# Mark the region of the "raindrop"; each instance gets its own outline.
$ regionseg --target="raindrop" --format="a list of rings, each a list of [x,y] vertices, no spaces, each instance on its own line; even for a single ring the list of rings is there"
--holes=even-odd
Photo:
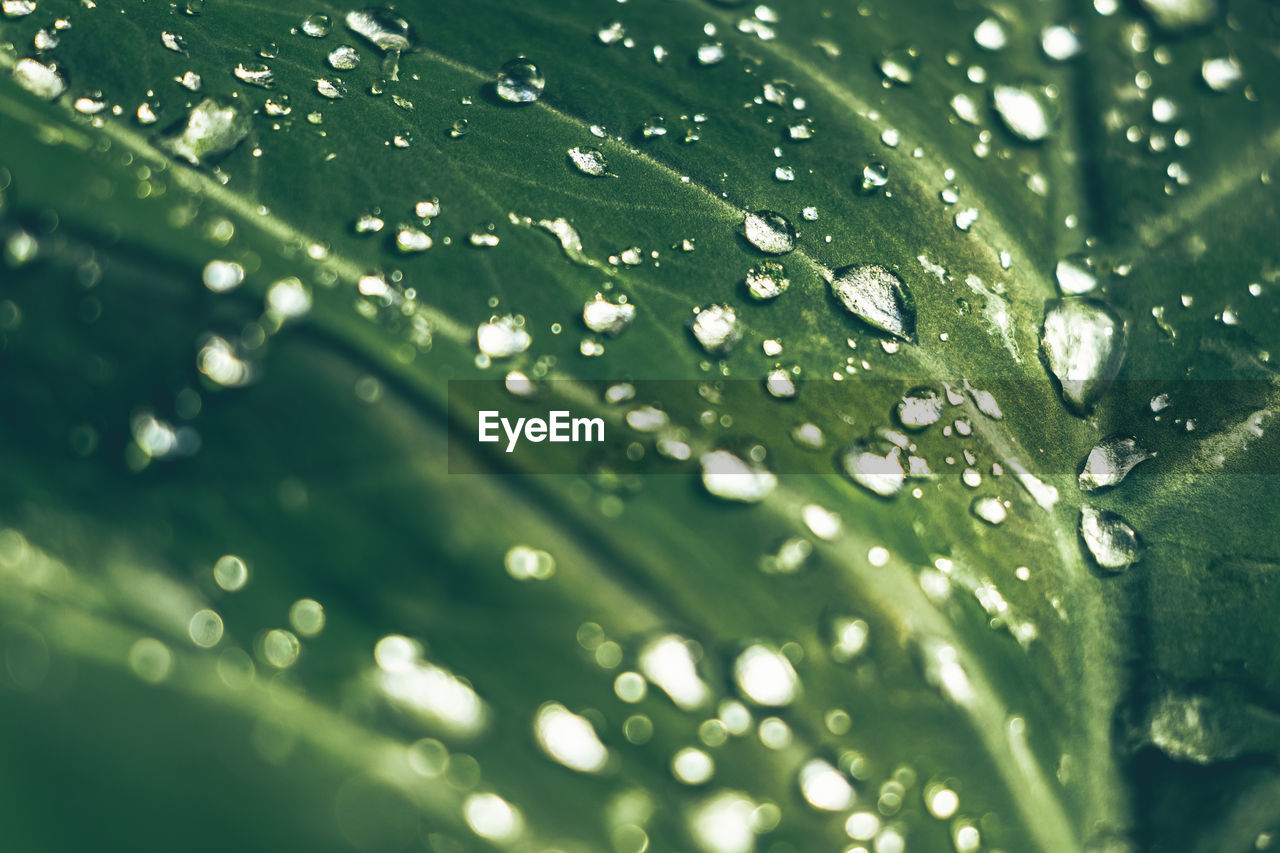
[[[712,65],[721,62],[725,57],[725,50],[722,44],[718,42],[704,43],[698,47],[696,55],[698,63],[704,66]]]
[[[1068,60],[1078,55],[1082,49],[1079,39],[1073,30],[1066,26],[1058,25],[1046,26],[1041,32],[1040,37],[1041,49],[1049,59],[1060,62]]]
[[[1057,119],[1056,103],[1049,100],[1045,87],[1032,84],[1016,85],[998,85],[993,89],[992,99],[994,108],[1008,129],[1018,138],[1028,141],[1040,141],[1048,137]]]
[[[1083,491],[1090,492],[1113,487],[1119,484],[1135,466],[1153,456],[1132,437],[1116,435],[1107,438],[1091,449],[1078,476],[1079,488]]]
[[[350,45],[341,45],[329,53],[327,60],[330,66],[336,70],[350,70],[356,68],[360,63],[361,57],[356,48]]]
[[[750,244],[759,250],[767,254],[781,255],[790,252],[795,248],[796,232],[790,222],[780,214],[768,209],[746,214],[742,227],[742,233]]]
[[[973,31],[973,40],[978,46],[990,51],[1000,51],[1008,44],[1008,37],[1003,24],[997,18],[989,17],[978,24]]]
[[[66,90],[66,83],[54,64],[45,65],[34,59],[24,57],[15,63],[12,70],[13,79],[21,88],[43,100],[54,100]]]
[[[598,773],[604,768],[608,760],[608,751],[597,735],[592,725],[586,718],[573,713],[559,703],[549,702],[541,706],[535,715],[534,730],[538,744],[549,757],[568,768],[584,773]]]
[[[511,315],[493,318],[477,328],[477,345],[483,355],[493,358],[506,358],[526,351],[532,343],[532,337],[523,327],[523,322]]]
[[[1239,83],[1243,76],[1243,70],[1237,61],[1232,58],[1211,58],[1203,62],[1201,71],[1203,80],[1209,88],[1216,92],[1223,92],[1229,90]]]
[[[690,641],[677,635],[667,633],[646,644],[638,656],[638,667],[646,678],[669,696],[676,706],[685,711],[695,710],[705,703],[710,694],[710,689],[697,672],[694,648]]]
[[[861,655],[866,648],[870,629],[868,624],[865,620],[844,616],[833,618],[830,625],[830,653],[833,660],[838,663],[846,663]]]
[[[997,498],[989,496],[974,498],[969,508],[974,516],[987,523],[994,526],[1003,523],[1007,517],[1007,509],[1002,501]]]
[[[514,841],[523,833],[524,827],[523,817],[520,811],[505,800],[493,793],[473,793],[465,799],[462,809],[464,818],[473,831],[482,838],[502,843]]]
[[[913,297],[908,287],[897,274],[881,265],[849,265],[836,270],[830,286],[834,294],[848,311],[873,327],[909,342],[914,340],[916,324],[916,311]]]
[[[364,9],[348,12],[345,18],[345,24],[349,30],[367,40],[382,52],[402,52],[410,49],[414,41],[414,34],[411,25],[395,11],[387,7],[368,7]]]
[[[614,44],[622,40],[626,34],[625,26],[619,21],[615,20],[601,27],[597,32],[597,38],[602,44],[609,45]]]
[[[790,281],[782,264],[775,261],[766,261],[758,267],[753,267],[748,271],[745,281],[748,292],[754,299],[762,301],[773,299],[785,292],[790,285]]]
[[[721,499],[745,503],[758,503],[770,494],[778,484],[776,476],[762,467],[744,461],[728,451],[718,450],[703,455],[700,460],[703,486],[712,495]]]
[[[235,77],[243,82],[263,88],[270,88],[274,83],[274,73],[270,67],[264,63],[255,62],[237,64],[233,72]]]
[[[180,35],[167,31],[162,31],[161,36],[162,44],[168,49],[176,53],[185,54],[188,52],[188,45],[186,39]]]
[[[900,47],[883,52],[878,59],[878,68],[886,81],[902,85],[910,85],[913,81],[919,62],[919,51],[912,47]]]
[[[506,101],[514,103],[528,103],[536,101],[541,95],[545,86],[545,78],[534,64],[522,57],[504,63],[500,70],[494,87],[499,97]]]
[[[1184,30],[1194,28],[1209,23],[1217,14],[1217,0],[1139,0],[1140,5],[1154,20],[1158,25],[1168,30]]]
[[[594,299],[583,306],[583,321],[590,331],[601,334],[618,335],[635,317],[635,306],[625,302],[614,303],[609,301],[601,294],[597,293]]]
[[[1115,573],[1123,571],[1139,559],[1141,545],[1136,531],[1122,516],[1107,510],[1100,510],[1087,505],[1081,507],[1079,527],[1082,538],[1099,567]]]
[[[498,235],[485,231],[477,231],[468,235],[468,244],[477,248],[491,248],[500,244],[500,238]]]
[[[248,134],[251,128],[250,118],[231,104],[212,99],[205,99],[193,108],[186,118],[172,125],[158,141],[159,146],[170,154],[195,166],[210,165],[231,152]]]
[[[215,260],[208,263],[203,270],[203,282],[210,291],[217,293],[223,293],[235,289],[243,282],[245,274],[243,267],[239,263]]]
[[[854,482],[881,497],[891,497],[899,493],[905,484],[906,472],[902,465],[900,448],[893,446],[873,447],[866,442],[854,442],[842,455],[841,462],[843,470]]]
[[[788,126],[788,138],[793,141],[800,142],[807,141],[813,138],[815,131],[814,131],[812,119],[804,118],[799,121],[793,123]]]
[[[409,225],[401,225],[397,230],[395,241],[396,248],[403,253],[419,253],[430,249],[433,244],[432,237],[420,229]]]
[[[584,174],[597,177],[607,175],[607,163],[604,155],[599,149],[575,147],[568,150],[567,154],[570,160],[577,169]]]
[[[759,705],[773,707],[785,706],[794,701],[799,690],[799,681],[794,669],[786,657],[776,650],[756,643],[740,653],[734,664],[734,679],[742,694]]]
[[[967,232],[971,227],[979,218],[979,212],[974,208],[967,208],[957,212],[954,216],[954,223],[957,229]]]
[[[723,303],[710,305],[700,309],[696,309],[690,327],[695,338],[709,354],[722,355],[730,351],[742,335],[741,325],[733,308]]]
[[[943,406],[943,399],[934,389],[927,387],[917,387],[908,391],[897,404],[896,411],[898,420],[906,429],[921,430],[937,422],[940,418]]]
[[[1056,267],[1055,274],[1059,288],[1063,294],[1070,296],[1078,295],[1090,292],[1097,287],[1098,282],[1093,270],[1093,261],[1080,253],[1059,261]]]
[[[331,20],[327,15],[315,13],[310,15],[303,19],[301,26],[302,32],[306,35],[315,38],[321,38],[327,36],[331,29]]]
[[[4,0],[0,7],[6,17],[15,18],[19,18],[24,17],[32,13],[36,10],[37,6],[36,0]]]
[[[888,168],[882,163],[873,161],[863,166],[860,189],[865,194],[871,194],[885,186],[888,180]]]
[[[341,99],[347,92],[347,87],[340,78],[335,77],[331,79],[327,78],[320,78],[315,81],[317,93],[326,98],[333,100]]]
[[[673,756],[671,764],[673,774],[680,782],[690,785],[699,785],[708,781],[714,773],[714,762],[706,752],[692,747],[688,747],[680,750]]]
[[[1073,413],[1082,416],[1088,415],[1119,371],[1125,357],[1126,329],[1124,321],[1106,304],[1083,296],[1049,301],[1042,331],[1041,345],[1049,369],[1059,381],[1064,402]]]
[[[828,761],[821,759],[811,759],[802,766],[799,772],[799,784],[803,797],[813,808],[826,811],[842,811],[850,807],[855,799],[855,792],[852,786],[840,771]]]

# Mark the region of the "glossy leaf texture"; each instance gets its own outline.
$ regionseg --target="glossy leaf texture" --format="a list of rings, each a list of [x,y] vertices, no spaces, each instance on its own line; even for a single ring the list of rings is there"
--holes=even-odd
[[[404,2],[393,9],[259,2],[5,2],[0,20],[0,431],[0,721],[0,823],[16,849],[186,849],[641,851],[1254,850],[1280,830],[1277,477],[1276,387],[1280,20],[1270,2],[1052,4],[597,2]],[[634,438],[624,460],[548,446],[540,464],[456,440],[471,431],[451,402],[526,406],[501,381]],[[1133,465],[1097,489],[1077,476],[1107,439]],[[635,308],[616,328],[583,312],[597,297]]]

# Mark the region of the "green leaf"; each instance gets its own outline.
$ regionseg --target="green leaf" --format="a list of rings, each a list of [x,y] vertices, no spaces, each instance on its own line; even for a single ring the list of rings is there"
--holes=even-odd
[[[39,3],[7,3],[0,21],[0,393],[0,526],[0,749],[6,760],[0,819],[18,849],[189,849],[684,851],[937,850],[1262,850],[1280,823],[1277,486],[1275,163],[1280,154],[1275,8],[1251,2],[981,8],[916,1],[830,8],[803,0],[776,7],[694,2],[418,3],[365,11],[291,3]],[[610,448],[484,446],[470,439],[478,407],[533,414],[558,407],[605,420]],[[1083,491],[1076,475],[1107,437],[1132,438],[1144,459],[1110,488]],[[1115,344],[1079,384],[1080,326]],[[1069,26],[1083,53],[1054,61],[1044,32]],[[636,396],[616,403],[604,389],[627,383]]]

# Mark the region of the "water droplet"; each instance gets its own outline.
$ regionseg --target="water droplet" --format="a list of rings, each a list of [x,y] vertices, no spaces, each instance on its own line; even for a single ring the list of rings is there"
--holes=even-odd
[[[1059,261],[1056,267],[1055,274],[1059,288],[1063,294],[1070,296],[1084,294],[1092,291],[1097,287],[1098,281],[1093,271],[1094,263],[1085,255],[1077,254]]]
[[[274,73],[270,67],[264,63],[256,62],[238,63],[233,72],[235,77],[243,82],[263,88],[271,88],[274,84]]]
[[[878,59],[878,67],[885,80],[902,85],[909,85],[913,82],[915,74],[919,64],[919,51],[912,47],[900,47],[883,52]]]
[[[886,185],[888,180],[888,167],[877,161],[872,161],[863,167],[860,186],[860,190],[865,194],[870,194],[875,192]]]
[[[414,44],[414,32],[409,22],[391,8],[385,7],[368,7],[346,13],[345,24],[349,30],[367,40],[383,53],[408,51]]]
[[[95,115],[103,111],[107,106],[107,101],[101,90],[94,90],[83,94],[75,98],[73,102],[73,107],[76,111],[86,115]]]
[[[852,839],[858,841],[872,841],[880,831],[881,823],[879,816],[872,812],[863,811],[851,814],[846,821],[845,826],[846,834]]]
[[[999,525],[1007,519],[1007,509],[1002,501],[997,498],[989,496],[982,496],[974,499],[971,504],[970,509],[974,516],[987,523],[994,526]]]
[[[1115,435],[1105,439],[1093,448],[1087,456],[1078,478],[1079,488],[1083,491],[1090,492],[1113,487],[1119,484],[1135,466],[1153,456],[1132,437]]]
[[[1082,49],[1079,39],[1073,30],[1067,26],[1057,25],[1046,26],[1041,32],[1040,37],[1041,49],[1049,59],[1060,62],[1068,60],[1078,55]]]
[[[751,853],[755,848],[756,831],[753,824],[753,815],[758,806],[744,794],[731,791],[723,791],[704,801],[692,810],[689,817],[690,833],[704,853]]]
[[[530,580],[545,580],[553,576],[555,572],[555,560],[548,552],[521,545],[517,545],[509,550],[504,558],[504,566],[509,576],[517,580],[525,581]]]
[[[4,0],[0,8],[6,17],[15,18],[20,18],[29,15],[35,11],[37,7],[36,0]]]
[[[869,624],[861,619],[845,616],[839,616],[832,619],[830,625],[830,653],[833,660],[838,663],[846,663],[861,655],[866,648],[869,637]]]
[[[724,59],[725,55],[725,50],[722,44],[718,42],[704,43],[698,47],[696,55],[698,63],[705,66],[718,63]]]
[[[673,756],[671,766],[673,775],[681,782],[688,785],[699,785],[709,781],[714,773],[714,761],[705,751],[691,747],[680,750]]]
[[[486,231],[477,231],[468,235],[468,244],[477,248],[493,248],[500,244],[500,237],[496,234]]]
[[[24,57],[14,64],[12,74],[14,81],[23,89],[43,100],[52,100],[60,96],[66,89],[66,82],[54,64],[45,65],[34,59]]]
[[[646,119],[640,130],[641,136],[646,139],[665,136],[667,132],[665,125],[665,119],[660,115],[654,115]]]
[[[797,122],[794,122],[788,125],[787,133],[790,140],[797,142],[801,142],[811,140],[814,136],[815,132],[811,118],[804,118]]]
[[[158,141],[159,146],[173,156],[186,161],[194,166],[211,165],[229,153],[242,142],[251,129],[251,119],[234,105],[213,99],[205,99],[193,108],[186,118],[172,125]]]
[[[1139,538],[1133,527],[1119,514],[1085,505],[1081,507],[1079,527],[1082,538],[1099,567],[1117,573],[1123,571],[1139,559],[1141,546]]]
[[[541,95],[545,86],[545,78],[533,63],[522,57],[504,63],[500,70],[494,87],[499,97],[506,101],[514,103],[528,103],[536,101]]]
[[[356,68],[360,63],[361,57],[356,48],[350,45],[341,45],[329,53],[327,60],[330,66],[336,70],[350,70]]]
[[[785,254],[795,249],[796,233],[790,222],[780,214],[769,210],[760,210],[746,215],[742,227],[742,232],[749,243],[762,252],[776,255]]]
[[[709,354],[722,355],[730,351],[742,336],[741,326],[734,308],[722,303],[710,305],[695,311],[690,328],[695,338]]]
[[[794,701],[799,689],[799,680],[791,664],[786,657],[774,649],[757,643],[749,647],[740,654],[734,664],[734,679],[742,694],[759,705],[773,707],[785,706]]]
[[[707,492],[721,499],[745,503],[757,503],[763,500],[773,491],[777,484],[776,476],[763,467],[745,461],[726,450],[718,450],[703,455],[700,460],[703,485]]]
[[[397,230],[395,241],[396,248],[403,253],[417,253],[425,251],[431,248],[433,241],[430,235],[418,228],[407,225],[401,225]]]
[[[624,25],[619,21],[615,20],[604,25],[597,32],[597,38],[602,44],[609,45],[614,44],[624,39],[626,32]]]
[[[469,795],[463,803],[462,809],[465,820],[475,834],[485,839],[502,843],[510,842],[520,837],[524,830],[523,814],[514,806],[494,793],[474,793]]]
[[[1028,141],[1041,141],[1049,136],[1057,119],[1057,102],[1049,100],[1045,87],[1033,84],[1016,85],[997,85],[993,90],[992,98],[994,108],[1008,129],[1018,138]]]
[[[913,342],[916,328],[916,311],[913,297],[908,287],[897,274],[881,265],[852,265],[836,270],[830,286],[835,295],[847,310],[871,326],[909,342]]]
[[[302,22],[301,27],[302,32],[306,35],[315,38],[322,38],[328,35],[331,29],[331,19],[326,15],[317,13],[313,13],[305,17]]]
[[[186,39],[180,35],[167,31],[162,31],[161,36],[162,44],[168,49],[176,53],[185,54],[188,52],[188,45]]]
[[[1194,28],[1209,23],[1217,14],[1217,0],[1139,0],[1141,6],[1154,20],[1157,24],[1165,29],[1174,31]]]
[[[1258,721],[1251,719],[1250,708],[1241,697],[1232,695],[1233,691],[1220,687],[1214,693],[1191,693],[1166,691],[1153,701],[1147,716],[1145,738],[1171,759],[1205,765],[1236,758],[1249,748],[1259,730]]]
[[[597,177],[607,175],[607,163],[604,155],[600,150],[593,148],[584,148],[576,147],[568,150],[568,157],[577,169],[584,174]]]
[[[855,792],[852,786],[840,771],[828,761],[821,759],[811,759],[800,768],[798,781],[804,799],[814,808],[825,811],[842,811],[850,807],[855,799]]]
[[[573,713],[560,703],[548,702],[540,707],[535,715],[534,730],[538,744],[549,757],[568,768],[584,773],[597,773],[603,770],[608,760],[608,751],[597,735],[592,725],[586,718]]]
[[[523,322],[512,315],[506,315],[501,317],[496,317],[477,327],[477,345],[482,354],[491,358],[506,358],[526,351],[532,343],[532,337],[523,327]]]
[[[1243,77],[1243,71],[1239,63],[1233,58],[1212,58],[1204,61],[1202,65],[1202,77],[1207,86],[1215,92],[1222,92],[1227,91],[1237,85]]]
[[[214,580],[221,589],[228,592],[236,592],[242,589],[248,581],[249,577],[248,567],[242,559],[234,555],[224,555],[217,560],[213,569]]]
[[[1000,20],[994,17],[989,17],[978,23],[973,32],[973,40],[978,46],[990,51],[1000,51],[1008,44],[1008,37],[1003,24]]]
[[[775,261],[766,261],[758,267],[754,267],[748,271],[745,281],[748,292],[754,299],[763,301],[773,299],[785,292],[790,285],[790,281],[782,264]]]
[[[1089,414],[1118,372],[1124,361],[1126,338],[1124,321],[1106,304],[1083,296],[1049,301],[1042,331],[1041,344],[1049,368],[1059,382],[1064,402],[1073,413],[1082,416]]]
[[[710,696],[710,689],[697,672],[694,648],[688,640],[677,635],[667,634],[652,640],[642,649],[638,657],[638,668],[650,682],[665,692],[680,709],[687,711],[695,710],[703,705]]]
[[[898,420],[906,429],[921,430],[935,423],[940,419],[943,406],[943,399],[934,389],[922,386],[911,389],[903,396],[897,405],[896,410]]]
[[[957,212],[954,216],[954,223],[957,229],[967,232],[971,227],[979,218],[979,213],[977,209],[973,208],[967,208]]]
[[[899,493],[905,484],[906,472],[902,465],[900,448],[891,445],[874,447],[866,442],[854,442],[842,455],[841,462],[843,470],[854,482],[881,497],[891,497]]]
[[[790,182],[795,180],[795,172],[792,166],[779,166],[775,168],[774,175],[775,179],[782,182]]]
[[[333,78],[320,78],[315,81],[317,93],[328,99],[335,100],[343,98],[347,92],[347,88],[344,82],[339,78],[335,77]]]
[[[618,335],[635,317],[635,306],[625,302],[610,302],[601,294],[597,293],[594,299],[583,306],[583,321],[590,331],[601,334]]]
[[[203,282],[208,289],[216,293],[223,293],[235,289],[243,282],[245,274],[243,267],[238,263],[214,260],[208,263],[203,270]]]

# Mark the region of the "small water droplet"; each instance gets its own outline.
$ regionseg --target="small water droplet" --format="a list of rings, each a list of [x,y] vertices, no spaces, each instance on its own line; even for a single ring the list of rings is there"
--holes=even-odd
[[[1056,122],[1058,111],[1056,101],[1050,100],[1046,87],[1028,83],[1020,85],[996,85],[992,94],[993,107],[1005,125],[1015,136],[1026,141],[1041,141],[1049,136]]]
[[[1216,92],[1225,92],[1237,85],[1243,77],[1243,71],[1240,65],[1234,58],[1224,57],[1207,59],[1203,62],[1201,71],[1204,82],[1212,90]]]
[[[886,81],[902,85],[909,85],[913,82],[919,63],[919,51],[913,47],[899,47],[882,52],[878,60],[878,68]]]
[[[1083,297],[1070,297],[1048,302],[1041,338],[1042,349],[1049,368],[1059,382],[1064,402],[1073,413],[1082,416],[1089,414],[1118,372],[1125,358],[1126,328],[1124,321],[1105,303]]]
[[[841,461],[843,470],[854,482],[881,497],[891,497],[899,493],[905,484],[906,472],[902,465],[900,448],[885,443],[874,446],[867,442],[855,442],[842,454]]]
[[[21,18],[31,14],[36,10],[37,6],[36,0],[4,0],[0,8],[6,17],[13,18]]]
[[[620,21],[614,20],[601,27],[597,32],[597,38],[602,44],[609,45],[614,44],[624,39],[626,32],[625,26]]]
[[[274,84],[274,73],[270,67],[264,63],[256,62],[238,63],[233,72],[235,77],[243,82],[263,88],[271,88]]]
[[[408,21],[391,8],[379,6],[350,11],[345,17],[345,24],[350,31],[362,37],[384,53],[397,53],[409,50],[414,44],[414,31]]]
[[[361,57],[356,48],[350,45],[341,45],[330,52],[327,58],[328,64],[336,70],[350,70],[356,68],[360,63]]]
[[[1153,456],[1131,436],[1114,435],[1105,439],[1089,451],[1078,478],[1079,488],[1083,491],[1090,492],[1113,487],[1119,484],[1136,465]]]
[[[734,662],[734,679],[739,689],[745,697],[759,705],[771,707],[780,707],[793,703],[799,691],[799,680],[789,660],[777,650],[760,643],[746,648]]]
[[[1097,278],[1093,271],[1094,265],[1092,260],[1083,254],[1075,254],[1058,262],[1055,273],[1059,288],[1063,294],[1070,296],[1083,294],[1093,291],[1098,285]]]
[[[978,46],[990,51],[1000,51],[1008,44],[1008,37],[1003,24],[1000,20],[994,17],[989,17],[978,23],[973,32],[973,40]]]
[[[158,141],[159,146],[170,154],[195,166],[210,165],[226,155],[242,142],[252,128],[250,118],[233,105],[213,99],[205,99],[193,108],[186,118],[172,125]]]
[[[495,85],[495,89],[499,97],[511,103],[530,103],[539,99],[545,87],[545,78],[534,64],[522,56],[504,64],[500,70]]]
[[[745,503],[757,503],[765,499],[777,486],[777,477],[766,469],[756,464],[746,462],[728,451],[719,450],[704,454],[700,459],[703,486],[710,495],[726,500]]]
[[[50,101],[55,99],[66,91],[66,83],[55,64],[45,65],[34,59],[24,57],[14,64],[12,74],[14,81],[23,89],[41,99]]]
[[[790,285],[790,280],[783,265],[775,261],[766,261],[758,267],[754,267],[748,271],[745,281],[748,292],[754,299],[762,301],[773,299],[785,292]]]
[[[583,310],[583,321],[590,331],[601,334],[618,335],[635,317],[635,306],[626,302],[611,302],[598,293],[593,300],[585,304]]]
[[[868,163],[863,167],[860,186],[860,190],[865,194],[871,194],[885,186],[888,181],[888,167],[876,160]]]
[[[1120,515],[1108,510],[1100,510],[1084,504],[1081,508],[1079,527],[1082,538],[1099,567],[1112,572],[1122,572],[1139,559],[1141,546],[1138,535],[1132,526]]]
[[[599,149],[575,147],[568,150],[568,157],[575,167],[584,174],[597,177],[607,175],[607,163],[604,155]]]
[[[1041,49],[1049,59],[1060,62],[1068,60],[1078,55],[1081,51],[1081,46],[1078,36],[1071,28],[1061,25],[1052,25],[1046,27],[1041,31],[1040,38]]]
[[[970,510],[974,516],[987,523],[994,526],[1002,524],[1007,519],[1007,509],[1002,501],[995,497],[987,496],[981,496],[974,499],[971,503]]]
[[[838,769],[828,761],[821,759],[811,759],[801,766],[798,782],[802,794],[811,807],[824,811],[843,811],[851,806],[855,799],[855,792],[852,785]]]
[[[768,254],[778,255],[787,253],[795,249],[796,233],[790,222],[780,214],[769,210],[762,210],[746,215],[742,228],[743,235],[757,249]]]
[[[162,31],[161,36],[162,44],[168,49],[176,53],[185,54],[188,52],[188,45],[186,40],[182,35],[167,31]]]
[[[932,388],[922,386],[911,389],[902,397],[896,407],[897,420],[907,429],[916,430],[924,429],[940,420],[943,405],[943,401],[940,395]]]
[[[535,737],[542,750],[555,761],[573,770],[584,773],[597,773],[604,769],[609,757],[608,752],[589,720],[570,711],[564,706],[555,702],[549,702],[542,705],[535,714],[534,727]]]
[[[331,19],[326,15],[317,13],[313,13],[305,17],[302,22],[301,27],[302,32],[306,35],[315,38],[322,38],[328,35],[331,30]]]
[[[730,351],[742,336],[742,330],[736,311],[730,306],[722,303],[710,305],[696,310],[689,326],[695,338],[709,354],[722,355]]]
[[[523,321],[511,315],[493,318],[488,322],[480,325],[477,329],[477,345],[482,355],[492,358],[506,358],[526,351],[532,343],[532,337],[523,327]]]
[[[712,42],[700,45],[697,50],[696,56],[699,64],[705,66],[711,65],[721,62],[725,57],[725,50],[722,44],[718,42]]]
[[[410,225],[401,225],[397,230],[395,241],[396,247],[400,252],[408,254],[424,252],[432,247],[433,241],[432,237],[422,230]]]
[[[852,265],[836,270],[830,286],[833,292],[847,310],[871,326],[909,342],[914,340],[916,324],[916,311],[913,297],[908,287],[897,274],[881,265]]]
[[[340,78],[334,77],[332,78],[320,78],[315,81],[316,88],[316,92],[322,96],[331,100],[335,100],[343,98],[347,92],[347,88],[344,82]]]

